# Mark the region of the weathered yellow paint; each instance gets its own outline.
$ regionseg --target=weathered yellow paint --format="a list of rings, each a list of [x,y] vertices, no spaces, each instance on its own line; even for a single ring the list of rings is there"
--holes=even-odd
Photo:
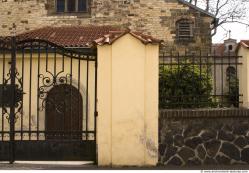
[[[98,110],[99,114],[98,119],[97,137],[98,149],[98,164],[104,166],[104,165],[123,166],[133,166],[156,165],[158,158],[158,71],[158,59],[159,45],[145,45],[140,41],[129,34],[127,34],[120,38],[111,45],[98,46]]]
[[[98,48],[98,100],[97,104],[98,108],[98,111],[99,115],[97,119],[97,139],[98,149],[97,147],[98,155],[98,164],[101,165],[107,165],[111,164],[112,160],[112,105],[112,85],[111,87],[112,79],[112,67],[111,69],[112,59],[111,46],[102,46]]]
[[[243,94],[242,100],[243,102],[241,106],[244,107],[248,108],[249,106],[249,79],[248,81],[249,75],[249,49],[242,46],[241,45],[238,51],[238,55],[243,57],[238,59],[241,59],[242,66],[240,67],[238,71],[239,81],[239,93]]]

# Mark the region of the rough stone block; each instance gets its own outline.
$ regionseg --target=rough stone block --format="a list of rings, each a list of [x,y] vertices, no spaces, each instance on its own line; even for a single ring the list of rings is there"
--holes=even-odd
[[[230,143],[226,142],[225,141],[222,145],[221,149],[220,150],[220,151],[228,156],[233,159],[238,161],[239,159],[240,161],[240,152],[238,148],[234,145]]]

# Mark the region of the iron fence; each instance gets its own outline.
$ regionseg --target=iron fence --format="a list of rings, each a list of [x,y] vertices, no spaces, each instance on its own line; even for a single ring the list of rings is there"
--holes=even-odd
[[[48,161],[52,160],[61,161],[96,161],[96,149],[97,103],[97,53],[95,49],[86,49],[78,50],[65,48],[45,40],[33,39],[35,40],[18,40],[15,36],[10,39],[0,40],[0,161],[8,161],[12,163],[16,160]]]
[[[236,56],[229,53],[223,56],[209,55],[203,55],[200,51],[200,54],[186,54],[182,55],[178,54],[161,54],[159,65],[160,70],[159,79],[159,105],[160,109],[185,108],[203,108],[238,107],[242,102],[242,95],[239,91],[239,69],[242,65],[240,56]]]

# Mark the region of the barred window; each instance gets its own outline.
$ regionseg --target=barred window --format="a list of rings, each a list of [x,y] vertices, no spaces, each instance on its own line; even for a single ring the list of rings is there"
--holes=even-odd
[[[177,20],[176,26],[177,24],[177,38],[180,40],[187,40],[192,38],[193,36],[193,24],[191,20],[186,19],[182,19],[178,21]]]
[[[64,12],[65,10],[65,0],[57,0],[57,12]]]
[[[78,0],[78,12],[86,12],[87,10],[87,0]]]
[[[88,4],[89,0],[56,0],[56,9],[57,7],[56,11],[59,13],[64,13],[69,12],[67,13],[83,12],[88,12]]]
[[[237,77],[236,76],[236,71],[235,67],[229,66],[226,70],[226,74],[227,78]]]
[[[77,0],[68,0],[67,3],[67,8],[68,12],[76,12],[76,8],[75,5],[76,7],[76,2],[75,1]]]

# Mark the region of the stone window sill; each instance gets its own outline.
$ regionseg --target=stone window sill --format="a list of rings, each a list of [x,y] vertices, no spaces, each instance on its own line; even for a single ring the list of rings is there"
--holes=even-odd
[[[52,13],[48,16],[56,16],[61,17],[65,17],[69,16],[67,17],[74,16],[78,18],[90,18],[91,16],[92,15],[88,12],[69,12],[71,13],[67,12],[56,12]]]
[[[194,42],[194,38],[192,37],[188,37],[190,38],[177,38],[177,41],[180,42]]]

